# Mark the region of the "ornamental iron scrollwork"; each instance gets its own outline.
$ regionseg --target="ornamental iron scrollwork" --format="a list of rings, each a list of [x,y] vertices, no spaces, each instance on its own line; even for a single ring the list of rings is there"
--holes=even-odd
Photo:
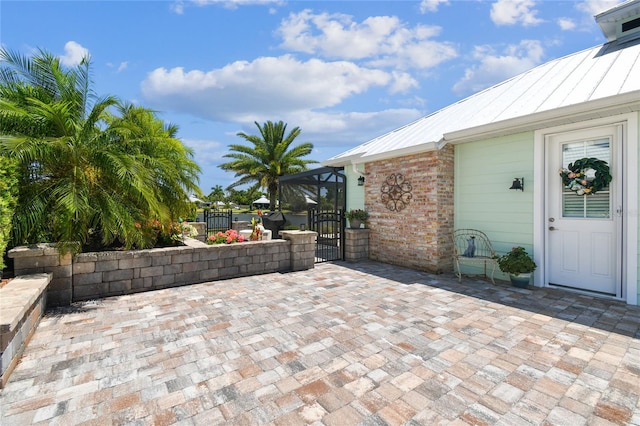
[[[411,195],[412,187],[408,180],[407,182],[402,174],[391,174],[382,185],[381,190],[382,195],[381,200],[389,211],[401,211],[407,206],[412,198],[412,193]]]

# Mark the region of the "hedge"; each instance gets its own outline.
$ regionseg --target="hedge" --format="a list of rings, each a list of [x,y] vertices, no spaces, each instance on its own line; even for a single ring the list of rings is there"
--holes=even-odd
[[[6,157],[0,155],[0,271],[5,267],[4,260],[4,254],[9,241],[12,220],[17,200],[18,183],[16,166],[14,161]]]

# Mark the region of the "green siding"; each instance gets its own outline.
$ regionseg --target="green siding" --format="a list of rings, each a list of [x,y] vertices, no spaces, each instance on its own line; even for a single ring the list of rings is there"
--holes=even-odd
[[[455,228],[468,228],[479,229],[487,234],[498,254],[502,254],[508,251],[514,246],[523,246],[533,255],[533,172],[534,136],[532,131],[488,140],[457,145],[455,151],[454,220]],[[524,192],[509,189],[515,177],[524,178]],[[509,279],[497,269],[496,278]]]
[[[347,179],[346,191],[347,189],[347,203],[346,210],[357,209],[365,209],[365,191],[364,186],[358,186],[357,181],[361,175],[353,171],[352,167],[347,166],[343,169]],[[363,165],[359,165],[357,170],[363,171]]]

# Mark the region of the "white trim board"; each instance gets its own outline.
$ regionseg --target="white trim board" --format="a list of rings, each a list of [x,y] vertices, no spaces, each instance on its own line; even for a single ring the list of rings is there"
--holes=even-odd
[[[539,266],[534,275],[534,282],[539,283],[543,286],[548,286],[548,272],[546,268],[545,212],[546,208],[544,191],[546,182],[545,159],[545,139],[547,135],[622,123],[623,129],[622,141],[624,177],[623,194],[624,201],[623,208],[623,257],[622,280],[623,290],[622,299],[632,305],[638,305],[638,175],[638,143],[639,139],[638,128],[638,112],[612,116],[538,130],[534,132],[534,222],[533,227],[534,259]]]

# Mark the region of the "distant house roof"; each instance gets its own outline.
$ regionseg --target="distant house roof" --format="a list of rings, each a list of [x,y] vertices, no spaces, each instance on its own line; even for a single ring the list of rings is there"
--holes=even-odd
[[[270,200],[263,195],[258,199],[252,202],[254,203],[251,204],[270,204]]]
[[[438,149],[446,143],[459,143],[584,120],[601,116],[640,110],[640,38],[623,41],[617,40],[548,62],[453,104],[404,126],[376,138],[323,162],[326,166],[342,166]],[[633,0],[630,4],[637,10],[640,2]]]

